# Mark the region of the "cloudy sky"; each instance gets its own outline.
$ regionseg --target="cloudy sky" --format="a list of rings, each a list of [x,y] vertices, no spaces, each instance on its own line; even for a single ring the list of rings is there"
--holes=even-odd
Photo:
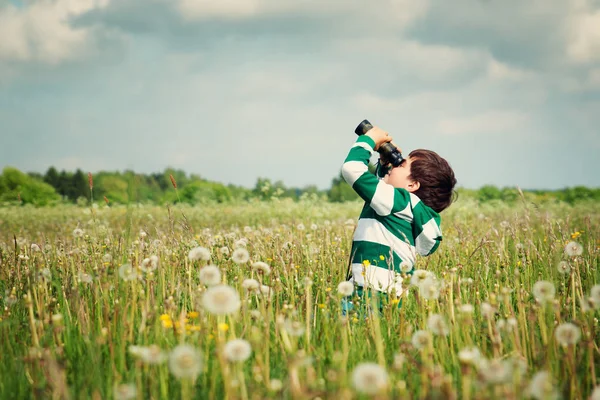
[[[579,185],[600,187],[600,0],[383,0],[0,0],[0,168],[9,165],[25,171],[43,172],[52,165],[60,169],[90,171],[131,169],[141,172],[159,172],[169,165],[217,181],[252,187],[259,176],[283,181],[288,186],[316,185],[325,189],[336,175],[355,137],[354,128],[365,117],[390,132],[405,153],[416,148],[431,148],[451,162],[461,187],[476,188],[486,184],[554,189]]]

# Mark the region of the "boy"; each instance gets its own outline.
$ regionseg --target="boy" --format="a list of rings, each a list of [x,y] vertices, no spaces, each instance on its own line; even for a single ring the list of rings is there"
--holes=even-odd
[[[456,180],[453,171],[447,162],[434,152],[427,150],[415,150],[397,167],[379,164],[376,176],[367,170],[370,157],[383,143],[392,142],[392,137],[378,127],[374,127],[365,134],[359,137],[351,149],[342,167],[342,174],[347,183],[354,189],[365,202],[354,234],[351,255],[351,276],[349,280],[357,286],[357,295],[362,296],[362,290],[368,288],[378,291],[400,296],[402,289],[401,273],[411,273],[416,260],[416,252],[425,257],[435,252],[442,238],[439,213],[451,204]]]

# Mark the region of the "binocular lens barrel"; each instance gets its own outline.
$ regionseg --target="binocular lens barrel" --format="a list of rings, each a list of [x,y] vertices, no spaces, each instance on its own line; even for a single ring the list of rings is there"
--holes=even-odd
[[[382,162],[387,163],[391,163],[395,167],[400,165],[404,159],[401,153],[395,146],[390,143],[384,143],[379,146],[378,152],[379,152],[381,156]],[[359,124],[355,130],[355,133],[360,136],[365,134],[374,127],[369,121],[365,119]]]

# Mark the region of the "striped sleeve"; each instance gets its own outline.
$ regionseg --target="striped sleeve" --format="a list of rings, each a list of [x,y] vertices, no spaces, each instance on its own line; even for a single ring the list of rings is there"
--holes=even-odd
[[[413,225],[413,233],[415,240],[415,246],[417,253],[423,256],[427,256],[430,255],[436,251],[442,239],[442,234],[440,226],[441,220],[440,215],[419,201],[419,204],[413,204],[413,216],[414,220]]]
[[[374,150],[375,143],[369,136],[361,135],[351,149],[342,167],[342,174],[347,183],[352,187],[363,200],[369,203],[371,208],[379,215],[386,216],[396,211],[404,209],[409,203],[409,197],[397,190],[392,186],[379,179],[368,170],[368,166],[369,160]]]

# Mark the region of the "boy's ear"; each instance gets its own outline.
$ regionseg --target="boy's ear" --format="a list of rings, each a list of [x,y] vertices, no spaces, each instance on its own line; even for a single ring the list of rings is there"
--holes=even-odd
[[[417,191],[420,187],[420,183],[417,181],[412,181],[412,182],[408,184],[407,188],[409,192],[413,193]]]

